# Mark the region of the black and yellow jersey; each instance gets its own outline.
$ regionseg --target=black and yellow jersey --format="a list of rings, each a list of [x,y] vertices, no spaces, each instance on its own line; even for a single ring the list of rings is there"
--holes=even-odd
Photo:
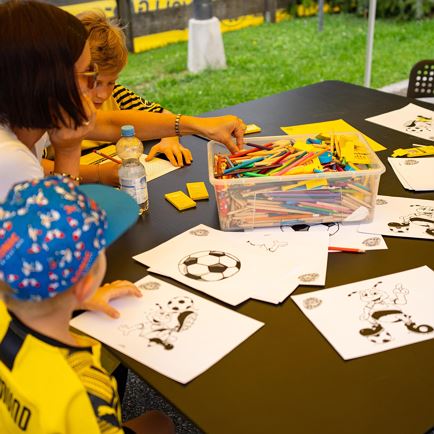
[[[120,405],[115,382],[100,365],[100,355],[101,345],[95,340],[82,336],[74,335],[79,346],[70,346],[43,335],[26,326],[7,310],[4,303],[0,300],[0,422],[1,432],[11,434],[17,433],[46,434],[62,433],[75,434],[87,434],[100,433],[115,434],[122,433]]]
[[[160,113],[164,110],[162,106],[155,102],[148,101],[142,98],[134,92],[119,84],[116,84],[114,87],[111,98],[109,98],[109,102],[111,100],[115,102],[119,110],[140,110],[158,113]],[[112,105],[112,110],[116,109]]]

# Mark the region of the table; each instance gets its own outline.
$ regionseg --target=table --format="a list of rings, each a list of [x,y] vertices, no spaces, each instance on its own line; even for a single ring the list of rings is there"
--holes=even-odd
[[[265,326],[214,366],[187,385],[181,385],[118,353],[124,363],[142,377],[205,432],[211,434],[273,434],[277,433],[316,434],[321,433],[346,434],[423,433],[434,424],[433,396],[434,388],[434,341],[428,341],[345,362],[289,298],[279,306],[251,300],[238,307],[239,312],[264,322]],[[388,170],[381,178],[379,194],[434,200],[434,193],[411,193],[402,187],[386,160],[393,148],[410,146],[425,141],[364,121],[365,118],[403,107],[410,99],[337,81],[327,81],[212,112],[206,115],[236,114],[249,123],[258,123],[263,129],[261,135],[280,135],[282,126],[342,118],[389,149],[378,154]],[[150,183],[150,213],[108,249],[108,280],[123,278],[136,280],[146,275],[146,268],[130,259],[133,255],[151,248],[200,223],[219,228],[213,188],[208,183],[210,202],[199,202],[197,208],[180,213],[164,200],[164,193],[185,188],[185,182],[207,180],[206,142],[198,137],[182,138],[183,144],[192,150],[194,159],[192,166],[171,173]],[[340,253],[329,256],[326,288],[396,272],[424,265],[434,268],[434,242],[426,240],[416,240],[387,237],[388,250],[372,251],[362,255]],[[299,287],[295,293],[312,291],[312,287]],[[431,104],[417,102],[431,109]]]

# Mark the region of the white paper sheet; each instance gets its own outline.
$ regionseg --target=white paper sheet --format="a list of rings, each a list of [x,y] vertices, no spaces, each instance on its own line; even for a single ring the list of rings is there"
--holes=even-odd
[[[393,158],[389,157],[388,160],[398,178],[401,182],[404,188],[417,191],[429,191],[434,190],[434,157],[410,158]]]
[[[345,360],[380,352],[434,338],[434,272],[426,266],[415,269],[328,289],[297,295],[291,297],[301,310],[341,356]]]
[[[175,167],[167,160],[155,157],[149,162],[145,161],[148,154],[143,154],[140,158],[140,162],[144,165],[147,178],[147,182],[151,181],[172,171],[179,169],[179,167]],[[110,162],[110,160],[93,152],[90,152],[80,158],[80,163],[84,165],[104,164]],[[116,152],[116,145],[109,145],[99,150],[104,154],[117,159],[120,160]]]
[[[434,132],[433,121],[434,111],[432,111],[414,104],[408,104],[408,105],[400,109],[369,118],[365,119],[366,120],[404,133],[423,138],[427,140],[434,140]]]
[[[311,285],[325,285],[328,247],[328,234],[289,233],[281,234],[277,239],[273,234],[231,233],[216,230],[203,225],[199,225],[146,252],[135,256],[134,259],[150,267],[148,271],[168,276],[230,304],[236,305],[250,298],[275,303],[283,301],[300,283]],[[222,276],[219,270],[222,264],[228,268]]]
[[[295,225],[291,226],[287,225],[269,229],[255,229],[253,232],[259,231],[264,232],[272,232],[278,237],[279,233],[295,231],[324,232],[329,235],[329,246],[365,250],[373,250],[386,249],[388,248],[382,236],[378,234],[368,234],[358,232],[359,224],[341,223],[332,223],[309,225]],[[329,253],[339,253],[338,249],[334,251],[330,250]]]
[[[149,162],[145,161],[147,154],[143,154],[140,158],[140,162],[145,166],[146,176],[148,182],[153,180],[170,172],[179,169],[179,167],[175,167],[167,160],[156,157]]]
[[[117,350],[164,375],[184,384],[190,381],[208,369],[259,329],[263,323],[218,305],[153,277],[148,276],[136,283],[143,292],[143,298],[127,297],[114,301],[113,305],[121,312],[120,319],[112,319],[99,312],[87,312],[72,319],[70,323],[72,327],[90,335]]]
[[[373,222],[360,225],[358,231],[365,233],[376,233],[391,236],[414,238],[420,238],[434,240],[434,201],[387,196],[378,195]]]

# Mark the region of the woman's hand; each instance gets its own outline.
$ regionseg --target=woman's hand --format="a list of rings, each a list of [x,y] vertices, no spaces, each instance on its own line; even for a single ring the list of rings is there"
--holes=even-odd
[[[63,173],[76,178],[79,174],[80,168],[81,141],[94,127],[96,115],[96,110],[91,100],[86,95],[82,95],[83,105],[86,111],[87,121],[77,128],[73,127],[69,118],[65,115],[65,119],[66,125],[48,131],[48,134],[55,151],[54,170],[55,173]]]
[[[98,288],[91,298],[86,300],[80,307],[80,309],[99,311],[115,319],[119,318],[120,314],[116,309],[109,304],[110,301],[117,298],[125,296],[132,296],[141,297],[142,295],[141,291],[131,282],[123,280],[119,280],[106,284]]]
[[[192,155],[189,149],[183,147],[179,141],[178,137],[167,137],[169,138],[164,138],[158,143],[151,148],[149,153],[145,161],[150,161],[154,158],[156,154],[160,153],[164,153],[173,166],[179,167],[183,167],[184,162],[189,165],[192,161]]]
[[[112,161],[108,161],[103,164],[99,164],[97,167],[98,173],[98,183],[115,186],[119,186],[119,178],[118,173],[120,165]]]
[[[246,127],[245,123],[238,117],[231,115],[226,115],[226,116],[206,118],[200,118],[201,122],[197,126],[200,131],[200,134],[223,144],[229,149],[232,154],[242,149],[244,143],[243,140],[244,134]],[[236,143],[233,142],[232,137],[235,137]]]
[[[66,124],[58,128],[52,129],[48,131],[51,143],[55,149],[55,153],[68,151],[69,149],[75,150],[77,146],[81,146],[81,141],[95,128],[96,114],[96,110],[91,99],[86,95],[82,95],[83,106],[86,113],[87,121],[76,128],[72,126],[71,121],[65,113],[65,120]]]

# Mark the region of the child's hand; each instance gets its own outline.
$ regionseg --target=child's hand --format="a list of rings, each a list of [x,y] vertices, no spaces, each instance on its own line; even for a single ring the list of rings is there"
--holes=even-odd
[[[169,138],[164,138],[158,143],[152,147],[145,161],[150,161],[154,158],[157,153],[164,153],[173,166],[179,167],[183,167],[184,163],[183,162],[184,159],[186,164],[191,164],[192,160],[192,155],[189,149],[183,147],[179,141],[178,137],[167,137]]]
[[[115,319],[120,317],[119,312],[109,304],[110,301],[117,298],[125,296],[133,295],[140,298],[142,295],[141,291],[131,282],[123,280],[118,280],[111,283],[106,284],[98,288],[91,298],[85,301],[80,308],[82,309],[89,310],[100,311]]]

